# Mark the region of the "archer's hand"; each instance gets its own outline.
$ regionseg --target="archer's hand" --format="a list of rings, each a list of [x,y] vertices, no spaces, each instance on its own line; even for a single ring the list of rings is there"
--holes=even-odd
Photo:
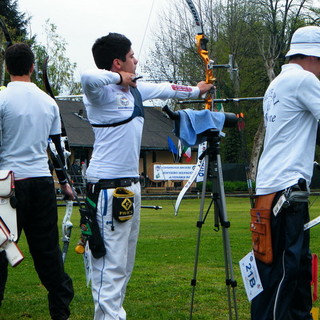
[[[121,75],[122,79],[121,83],[118,84],[125,87],[137,87],[137,84],[135,80],[133,79],[137,76],[133,73],[122,71],[117,72]]]
[[[60,185],[61,190],[62,192],[68,200],[74,200],[75,198],[75,196],[74,191],[73,191],[71,186],[67,183],[66,184]]]
[[[206,93],[213,89],[213,84],[209,84],[204,81],[202,81],[198,83],[197,86],[200,90],[200,96],[201,96]]]

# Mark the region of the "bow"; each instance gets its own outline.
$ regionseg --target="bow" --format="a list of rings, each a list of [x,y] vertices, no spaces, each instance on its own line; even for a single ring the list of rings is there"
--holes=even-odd
[[[186,0],[186,1],[193,16],[196,26],[196,37],[195,35],[197,51],[205,65],[205,74],[206,78],[205,82],[209,84],[213,84],[216,79],[213,74],[213,61],[209,57],[207,48],[208,38],[205,36],[202,23],[200,17],[196,8],[192,0]],[[180,192],[176,201],[175,207],[174,211],[176,216],[178,213],[179,207],[182,200],[185,194],[197,177],[204,163],[204,158],[199,158],[192,175],[191,175],[189,179]],[[188,101],[184,100],[180,103],[205,103],[205,109],[212,110],[213,108],[214,100],[211,94],[215,92],[212,88],[212,92],[206,96],[206,98],[202,100],[192,100]],[[162,109],[168,113],[168,107],[166,106]]]
[[[187,3],[195,21],[196,25],[196,30],[197,34],[195,35],[197,51],[201,58],[205,66],[206,83],[210,84],[214,83],[216,79],[213,74],[213,60],[210,59],[207,48],[208,38],[205,36],[202,23],[200,17],[196,8],[192,0],[186,0]],[[209,110],[213,109],[213,90],[205,99],[205,109],[209,109]]]
[[[6,26],[6,25],[1,17],[0,18],[0,22],[1,28],[4,34],[6,41],[6,48],[7,48],[13,44],[8,30]]]
[[[197,33],[196,38],[197,51],[205,65],[206,83],[213,84],[216,79],[213,74],[213,62],[209,57],[207,47],[208,40],[204,33],[201,20],[192,0],[186,0],[187,3],[196,23],[196,29]],[[223,233],[225,262],[226,280],[228,297],[229,315],[229,319],[232,320],[232,309],[234,309],[236,320],[238,319],[236,303],[236,296],[235,292],[236,282],[234,279],[233,269],[232,265],[229,239],[227,233],[228,223],[226,219],[220,222],[223,228]],[[198,238],[194,270],[194,277],[191,281],[191,285],[193,286],[192,293],[190,311],[190,319],[192,319],[197,271],[197,266],[198,260],[201,228],[206,218],[202,219],[204,206],[205,191],[209,164],[209,155],[207,151],[214,152],[210,142],[206,147],[207,148],[198,159],[197,168],[198,172],[202,166],[202,156],[205,163],[204,168],[204,176],[199,217],[199,221],[197,222],[198,232]],[[220,184],[221,189],[221,201],[214,203],[215,209],[218,209],[221,216],[225,209],[225,203],[223,187],[223,180],[219,180],[222,175],[220,155],[216,154],[216,161],[212,158],[210,161],[214,163],[214,170],[216,170],[217,176],[217,180],[212,183]],[[213,109],[214,98],[214,89],[212,89],[208,96],[205,99],[205,110],[218,111]],[[197,173],[194,173],[186,184],[192,183]],[[222,218],[215,215],[215,224],[219,226],[217,219]],[[214,196],[209,206],[207,213],[208,213],[214,199]],[[176,202],[175,211],[177,212],[178,205]],[[233,301],[231,297],[231,288],[233,295]],[[181,198],[176,201],[181,201]],[[215,142],[214,145],[219,143]]]
[[[66,212],[62,224],[62,243],[63,241],[62,256],[63,262],[65,262],[66,256],[68,249],[70,241],[71,233],[73,225],[70,219],[72,214],[73,204],[73,200],[66,200]],[[69,184],[73,190],[74,195],[77,202],[81,209],[81,204],[75,191],[73,185],[65,168],[56,150],[53,142],[49,140],[49,145],[51,153],[57,160],[65,175]],[[43,67],[43,79],[45,90],[56,102],[56,100],[52,90],[49,80],[47,72],[48,64],[48,57],[44,60]],[[66,163],[67,161],[67,157],[70,156],[70,151],[68,151],[66,147],[67,143],[67,139],[65,127],[60,113],[61,124],[62,130],[61,144],[65,158]]]
[[[197,51],[205,65],[205,74],[206,78],[205,82],[209,84],[213,84],[216,79],[213,74],[213,61],[209,57],[207,48],[208,38],[205,36],[202,23],[200,17],[196,8],[192,0],[186,0],[186,1],[193,16],[196,26],[196,30],[197,34],[195,35]],[[182,200],[185,194],[197,177],[204,163],[204,158],[199,158],[192,175],[182,189],[176,201],[175,208],[175,215],[179,214],[178,213],[179,207]],[[180,103],[205,103],[205,109],[212,110],[215,100],[213,98],[214,88],[210,94],[207,95],[205,99],[201,100],[192,100],[188,101],[184,100]],[[168,109],[166,105],[163,110],[168,113]]]
[[[11,37],[7,28],[6,25],[1,17],[0,18],[0,25],[6,40],[6,41],[5,50],[13,44],[12,41]],[[4,85],[5,79],[5,69],[3,66],[3,69],[1,81],[1,85]],[[3,52],[4,54],[4,49]]]
[[[47,71],[48,67],[48,62],[49,58],[48,57],[44,60],[43,65],[43,79],[45,90],[54,100],[56,100],[52,90],[51,86],[49,82]]]
[[[71,200],[66,200],[66,211],[62,224],[62,241],[63,245],[62,250],[62,259],[64,263],[65,261],[70,241],[71,233],[73,226],[73,225],[70,219],[71,219],[72,212],[73,206],[73,201]],[[49,139],[49,147],[51,155],[53,155],[58,162],[64,173],[67,178],[68,183],[72,186],[71,182],[65,168],[55,147],[55,145],[51,139]]]

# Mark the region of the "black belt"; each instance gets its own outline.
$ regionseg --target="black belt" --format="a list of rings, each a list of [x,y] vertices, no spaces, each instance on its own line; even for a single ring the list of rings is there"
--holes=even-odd
[[[127,187],[139,182],[140,178],[138,177],[134,178],[130,177],[131,178],[106,179],[101,179],[96,183],[88,183],[88,190],[95,192],[97,192],[101,190],[102,189],[111,189],[119,187]]]

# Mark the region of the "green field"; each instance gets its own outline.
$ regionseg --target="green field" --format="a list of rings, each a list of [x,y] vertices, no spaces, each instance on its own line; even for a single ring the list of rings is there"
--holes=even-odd
[[[200,200],[186,200],[182,202],[178,216],[174,216],[173,212],[174,200],[155,200],[143,201],[143,205],[157,205],[162,206],[163,210],[141,209],[141,227],[135,267],[131,280],[128,286],[125,306],[128,316],[128,320],[182,320],[189,319],[192,288],[190,282],[194,275],[195,254],[198,235],[198,229],[196,225],[199,215]],[[217,320],[228,319],[228,303],[223,249],[222,232],[214,230],[214,213],[211,209],[201,230],[199,259],[197,271],[194,301],[193,320]],[[50,320],[47,304],[46,291],[40,283],[34,270],[24,237],[21,237],[20,246],[25,255],[25,260],[15,268],[10,268],[4,303],[0,309],[0,320],[10,320],[25,319]],[[229,232],[234,272],[234,276],[238,284],[236,291],[239,320],[250,320],[249,312],[250,304],[245,293],[242,281],[238,262],[251,250],[251,242],[249,228],[249,198],[227,197],[227,215],[231,225]],[[93,305],[90,288],[86,287],[86,283],[82,257],[73,252],[80,234],[78,226],[79,222],[78,208],[74,207],[72,221],[74,225],[70,246],[65,265],[66,270],[74,280],[75,296],[71,306],[72,311],[71,320],[89,320],[93,318]],[[311,232],[311,248],[314,253],[319,253],[320,235],[320,226],[315,226]],[[312,219],[320,214],[320,199],[312,197],[310,210]],[[61,222],[64,215],[64,208],[59,208],[59,217]],[[317,301],[314,306],[319,306]]]

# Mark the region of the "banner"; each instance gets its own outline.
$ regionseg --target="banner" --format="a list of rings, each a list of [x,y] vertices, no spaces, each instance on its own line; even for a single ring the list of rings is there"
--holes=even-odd
[[[197,165],[194,164],[154,164],[154,180],[158,181],[163,180],[167,181],[170,180],[175,180],[179,181],[184,180],[188,180],[192,174]]]

